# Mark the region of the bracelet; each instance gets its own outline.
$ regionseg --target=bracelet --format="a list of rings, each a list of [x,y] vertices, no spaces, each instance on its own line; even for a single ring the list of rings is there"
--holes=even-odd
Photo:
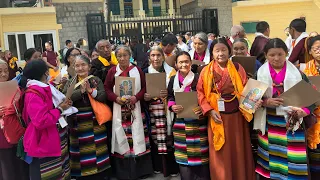
[[[56,108],[60,111],[61,115],[63,113],[63,109],[59,106]]]

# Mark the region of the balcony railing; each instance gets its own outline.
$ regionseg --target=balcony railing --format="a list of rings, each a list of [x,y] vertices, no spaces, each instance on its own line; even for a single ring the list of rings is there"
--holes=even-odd
[[[123,18],[128,18],[139,17],[139,9],[124,9],[126,10],[116,11],[112,11],[112,15],[115,16]],[[144,10],[145,12],[145,16],[148,17],[153,17],[166,16],[170,15],[168,14],[168,10]],[[176,9],[176,12],[178,12],[178,9]]]

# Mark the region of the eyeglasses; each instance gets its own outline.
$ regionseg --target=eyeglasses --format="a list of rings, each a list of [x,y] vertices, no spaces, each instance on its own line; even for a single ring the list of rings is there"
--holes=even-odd
[[[320,51],[320,47],[313,47],[315,46],[311,47],[311,50],[314,51]]]

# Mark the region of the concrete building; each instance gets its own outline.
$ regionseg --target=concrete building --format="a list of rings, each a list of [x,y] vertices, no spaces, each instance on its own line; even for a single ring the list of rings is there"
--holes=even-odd
[[[230,0],[180,0],[181,10],[181,12],[190,12],[194,11],[196,12],[200,12],[205,9],[217,9],[218,15],[218,21],[219,33],[222,35],[228,35],[230,34],[230,30],[232,26],[232,1]]]
[[[307,32],[315,31],[320,32],[320,20],[318,17],[320,10],[320,0],[260,0],[251,0],[249,1],[240,1],[232,3],[233,19],[233,24],[242,24],[246,30],[247,35],[251,42],[253,42],[255,35],[254,36],[256,23],[260,21],[266,21],[269,23],[271,31],[271,37],[277,37],[281,38],[285,41],[286,36],[284,32],[285,28],[287,28],[292,20],[296,18],[305,18],[307,25]]]

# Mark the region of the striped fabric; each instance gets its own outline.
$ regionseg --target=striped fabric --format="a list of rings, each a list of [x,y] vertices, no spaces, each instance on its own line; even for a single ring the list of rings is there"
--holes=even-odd
[[[296,131],[293,136],[291,132],[287,133],[286,126],[286,122],[283,116],[277,116],[273,113],[268,112],[267,119],[268,123],[266,129],[266,134],[264,135],[259,134],[258,138],[259,142],[258,151],[258,159],[257,163],[256,172],[263,176],[267,178],[273,179],[288,180],[301,180],[308,179],[308,165],[306,145],[305,138],[305,131],[301,128]]]
[[[207,131],[207,120],[203,118],[199,120],[195,119],[188,119],[176,118],[173,127],[174,143],[175,149],[175,153],[176,163],[189,166],[197,166],[199,165],[208,164],[209,158],[208,136]]]
[[[152,140],[158,147],[158,154],[167,154],[166,138],[167,132],[167,123],[165,106],[160,99],[156,99],[151,101],[149,106],[150,118],[151,134]]]
[[[69,162],[68,143],[68,137],[67,130],[66,128],[62,129],[60,127],[59,132],[61,143],[61,147],[62,153],[61,157],[44,158],[40,158],[40,167],[41,179],[44,180],[53,180],[51,179],[60,180],[69,180],[70,178],[70,166]]]
[[[135,155],[133,148],[133,143],[131,125],[131,117],[130,113],[128,113],[124,107],[123,105],[121,111],[122,115],[122,127],[123,127],[128,140],[128,143],[130,147],[130,151],[125,154],[126,155],[121,155],[117,153],[113,154],[113,156],[121,158],[137,157],[142,156],[146,154],[150,153],[150,145],[148,133],[148,129],[146,125],[146,121],[145,114],[143,113],[141,113],[143,123],[145,139],[146,149],[146,151],[137,155]],[[137,120],[139,119],[134,119]]]
[[[91,107],[89,108],[79,108],[79,111],[76,115],[76,119],[72,128],[70,128],[70,154],[71,162],[70,160],[71,168],[71,175],[76,177],[93,175],[102,172],[110,167],[110,163],[107,144],[107,131],[104,125],[99,126],[96,120],[92,111]]]

